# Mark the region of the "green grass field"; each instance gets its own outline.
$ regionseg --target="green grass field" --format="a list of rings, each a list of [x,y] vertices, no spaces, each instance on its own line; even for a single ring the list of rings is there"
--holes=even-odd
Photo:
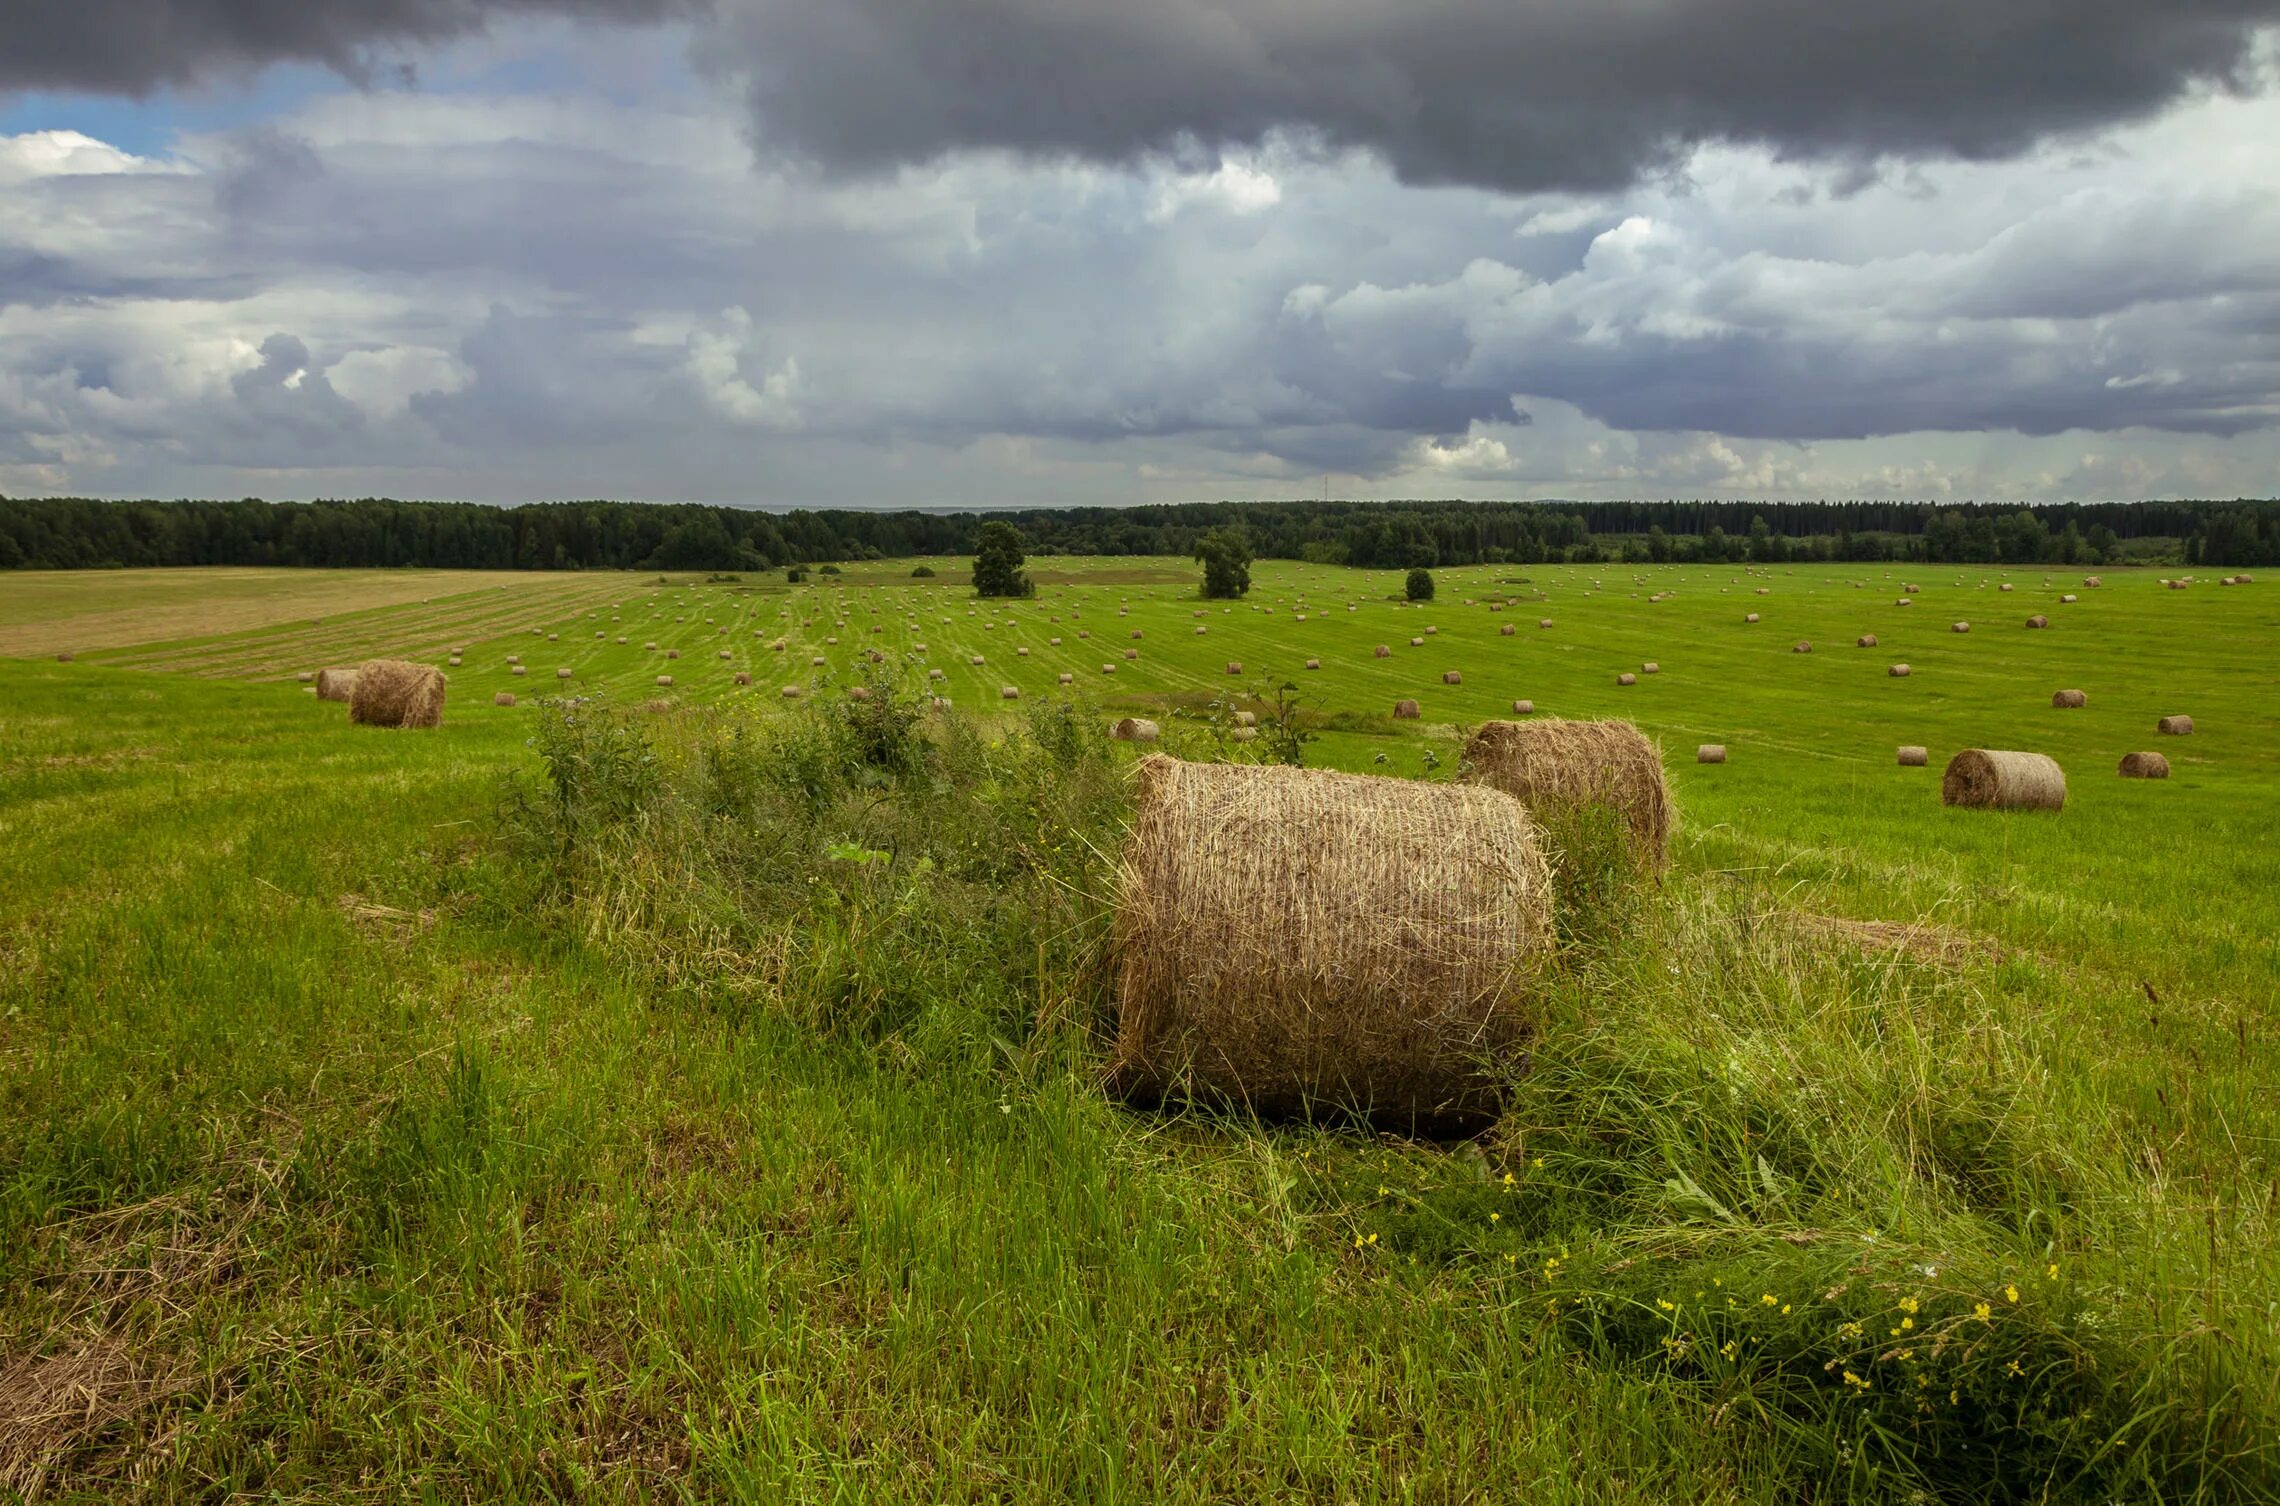
[[[1033,561],[1034,601],[975,603],[959,562],[880,564],[813,581],[243,571],[0,576],[0,653],[0,692],[0,1487],[43,1499],[1607,1501],[2267,1499],[2280,1490],[2279,1155],[2280,843],[2280,610],[2271,586],[1991,571],[1506,567],[1440,571],[1434,604],[1401,604],[1399,575],[1262,562],[1244,603],[1201,603],[1186,561]],[[1461,1145],[1114,1105],[1096,1086],[1104,891],[1119,810],[1114,716],[1157,715],[1175,752],[1232,757],[1224,713],[1290,684],[1313,763],[1407,777],[1453,778],[1463,729],[1530,698],[1541,715],[1630,717],[1662,742],[1681,812],[1669,879],[1584,918],[1543,989],[1540,1043],[1495,1133]],[[456,653],[444,727],[424,734],[353,727],[295,675],[373,655]],[[2069,775],[2063,814],[1944,811],[1938,767],[1967,745],[2048,751]],[[951,699],[916,761],[882,774],[845,754],[846,689],[869,682]],[[1797,916],[1922,923],[1952,944],[1938,955],[1865,948]],[[2162,750],[2173,779],[2119,780],[2117,759]]]

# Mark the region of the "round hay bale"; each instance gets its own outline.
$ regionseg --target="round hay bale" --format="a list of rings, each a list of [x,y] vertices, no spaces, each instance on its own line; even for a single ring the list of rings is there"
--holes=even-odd
[[[1395,719],[1418,719],[1421,715],[1419,703],[1412,699],[1396,700],[1392,713]]]
[[[738,671],[733,675],[733,683],[740,687],[746,687],[752,684],[753,678],[750,672]]]
[[[1230,676],[1243,674],[1243,664],[1239,661],[1228,661],[1224,672]]]
[[[681,656],[679,649],[668,649],[665,657],[669,660],[676,660]]]
[[[1903,583],[1903,594],[1910,595],[1918,594],[1920,591],[1920,587],[1916,585]]]
[[[1160,738],[1160,727],[1155,721],[1127,716],[1113,724],[1111,735],[1116,740],[1132,742],[1154,742]]]
[[[2159,752],[2144,751],[2127,753],[2120,761],[2117,774],[2122,778],[2168,779],[2171,772],[2169,761]]]
[[[1437,626],[1428,625],[1424,630],[1427,636],[1437,635]]]
[[[655,684],[661,687],[670,687],[675,683],[672,674],[660,674],[655,679]]]
[[[1061,672],[1057,674],[1057,683],[1063,685],[1072,684],[1074,679],[1073,674],[1068,672]]]
[[[2047,616],[2040,614],[2034,614],[2025,620],[2025,628],[2030,629],[2046,629],[2049,625]]]
[[[1655,661],[1647,661],[1642,664],[1641,674],[1655,675],[1660,673],[1659,663]]]
[[[1665,867],[1673,812],[1659,751],[1631,722],[1620,720],[1581,721],[1547,718],[1525,722],[1488,721],[1467,740],[1462,760],[1471,781],[1510,793],[1536,814],[1593,803],[1609,804],[1622,814],[1640,854],[1659,872]]]
[[[811,667],[822,667],[826,665],[827,661],[825,657],[819,655],[811,658]]]
[[[1391,657],[1391,650],[1388,645],[1380,644],[1375,646],[1373,653],[1374,658],[1382,659]]]
[[[1928,750],[1920,745],[1901,745],[1897,751],[1897,761],[1900,766],[1909,767],[1923,767],[1928,765]]]
[[[1031,651],[1025,646],[1017,647],[1016,652],[1017,657],[1028,657]],[[1136,651],[1127,650],[1128,656],[1136,656]]]
[[[1512,712],[1517,715],[1532,715],[1535,709],[1531,699],[1515,699],[1511,704]]]
[[[1416,647],[1423,646],[1424,639],[1420,636],[1413,636],[1409,641],[1410,646]]]
[[[2063,689],[2054,693],[2051,699],[2052,707],[2060,709],[2075,709],[2085,707],[2087,702],[2086,693],[2078,689]]]
[[[1760,621],[1760,617],[1758,613],[1753,612],[1745,614],[1745,624],[1754,624]]]
[[[1551,629],[1554,625],[1554,620],[1550,618],[1544,618],[1539,620],[1539,629]]]
[[[1770,588],[1764,587],[1755,588],[1755,594],[1763,595],[1770,594]]]
[[[1123,653],[1124,659],[1128,661],[1135,661],[1140,657],[1138,650],[1126,649]]]
[[[1999,592],[2007,593],[2013,590],[2012,584],[2006,582],[1998,585]]]
[[[2168,735],[2190,735],[2194,729],[2192,716],[2181,714],[2161,717],[2156,727],[2160,733]]]
[[[1813,650],[1809,641],[1800,640],[1793,647],[1793,653],[1800,654],[1810,654]]]
[[[1617,675],[1616,682],[1619,687],[1628,687],[1635,686],[1637,682],[1637,675],[1625,672]]]
[[[975,666],[981,666],[984,662],[984,656],[976,654],[969,656],[969,664]]]
[[[785,699],[800,699],[804,694],[802,687],[795,685],[787,685],[781,688],[781,697]]]
[[[1100,666],[1102,674],[1114,674],[1116,671],[1116,665],[1112,663],[1104,663]]]
[[[1255,740],[1259,735],[1258,731],[1255,727],[1239,726],[1230,731],[1229,735],[1231,740],[1238,743],[1244,743]]]
[[[945,677],[945,672],[938,668],[933,668],[928,670],[927,677],[929,681],[942,681]]]
[[[1304,668],[1308,670],[1320,670],[1320,660],[1317,658],[1309,658],[1304,663]]]
[[[1863,648],[1872,648],[1879,645],[1879,640],[1874,633],[1860,635],[1856,640],[1856,647]]]
[[[658,644],[654,641],[645,641],[643,650],[652,652],[657,650]]]
[[[384,659],[365,662],[355,672],[349,698],[349,716],[351,723],[398,728],[433,728],[440,725],[446,696],[446,678],[438,668],[402,660]]]
[[[2061,601],[2064,604],[2071,604],[2076,602],[2078,598],[2075,594],[2071,593],[2062,594]]]
[[[61,663],[69,663],[74,662],[75,654],[71,651],[63,651],[56,654],[56,662]]]
[[[1888,676],[1895,678],[1907,678],[1912,674],[1911,666],[1905,663],[1892,664],[1888,669]]]
[[[1462,681],[1462,675],[1460,671],[1451,670],[1443,673],[1440,680],[1446,685],[1460,685]]]
[[[858,685],[849,688],[848,695],[850,700],[858,702],[869,702],[872,698],[872,693],[869,687]]]
[[[557,680],[566,680],[573,677],[573,671],[566,667],[557,668],[556,675]]]
[[[356,670],[336,667],[318,671],[315,681],[317,697],[321,700],[345,703],[351,701],[356,675]]]
[[[1303,1112],[1319,1104],[1353,1108],[1383,1121],[1492,1116],[1500,1103],[1498,1060],[1518,1047],[1528,1029],[1522,994],[1551,941],[1550,876],[1533,824],[1520,804],[1491,789],[1273,766],[1186,764],[1152,753],[1137,765],[1133,832],[1122,865],[1116,933],[1118,1017],[1115,1077],[1123,1088],[1147,1096],[1190,1094],[1241,1102],[1262,1113]]]
[[[2062,809],[2066,798],[2065,776],[2057,762],[2045,755],[2023,751],[1964,749],[1951,758],[1942,776],[1943,805],[1979,809]]]
[[[1696,757],[1699,764],[1723,764],[1728,760],[1725,745],[1711,744],[1698,745]]]
[[[1514,636],[1516,633],[1516,625],[1507,623],[1499,625],[1499,636]]]
[[[525,666],[519,664],[512,666],[510,672],[511,676],[522,677],[527,674],[527,670]]]
[[[520,656],[515,654],[510,654],[505,657],[505,662],[511,666],[520,665],[522,661]]]
[[[1000,692],[1001,700],[1014,700],[1020,698],[1020,690],[1013,686],[1002,686]]]
[[[503,707],[514,707],[517,703],[517,697],[513,692],[502,691],[494,693],[493,705]]]
[[[1233,721],[1235,726],[1248,728],[1256,726],[1256,714],[1250,711],[1240,710],[1233,713]]]
[[[313,684],[316,677],[314,672],[299,672],[296,676],[297,683],[304,684]]]
[[[2087,588],[2098,588],[2102,586],[2102,578],[2095,575],[2085,577],[2082,583]]]
[[[727,660],[731,659],[732,655],[731,651],[724,649],[718,651],[718,658],[722,660]]]

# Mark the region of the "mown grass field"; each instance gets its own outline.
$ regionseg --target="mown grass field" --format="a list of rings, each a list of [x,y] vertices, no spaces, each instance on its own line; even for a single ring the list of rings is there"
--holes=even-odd
[[[1053,561],[1032,602],[974,603],[960,562],[868,566],[816,582],[242,573],[0,577],[1,650],[75,656],[0,662],[0,1485],[50,1499],[1422,1500],[2255,1499],[2279,1487],[2274,1002],[2280,995],[2280,612],[2269,584],[2167,591],[2148,573],[1995,572],[1513,567],[1439,571],[1436,603],[1401,605],[1397,575],[1263,563],[1244,603],[1200,603],[1185,561]],[[1096,1087],[1101,886],[1117,820],[1113,715],[1159,715],[1177,751],[1238,758],[1221,713],[1295,685],[1312,762],[1409,777],[1452,778],[1462,729],[1529,697],[1542,715],[1628,715],[1663,742],[1682,814],[1668,881],[1596,918],[1544,986],[1542,1041],[1498,1132],[1462,1146],[1115,1106]],[[941,692],[975,723],[908,777],[849,772],[821,731],[858,681]],[[428,734],[355,728],[294,676],[368,655],[457,652],[445,727]],[[1943,811],[1938,765],[1972,744],[2049,751],[2070,776],[2063,814]],[[1939,926],[1938,955],[1869,948],[1792,923],[1801,914]],[[2171,757],[2166,783],[2113,776],[2133,749]],[[535,702],[559,694],[599,697],[571,726]],[[1897,743],[1929,745],[1931,769],[1896,768]]]

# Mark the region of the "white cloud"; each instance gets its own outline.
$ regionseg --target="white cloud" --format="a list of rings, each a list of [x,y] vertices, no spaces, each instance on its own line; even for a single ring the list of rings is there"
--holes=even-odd
[[[756,387],[743,373],[755,339],[750,314],[740,305],[723,310],[716,327],[695,331],[689,336],[687,368],[712,406],[740,424],[776,429],[797,429],[801,419],[793,397],[800,381],[797,358],[788,354],[780,366],[764,375]]]

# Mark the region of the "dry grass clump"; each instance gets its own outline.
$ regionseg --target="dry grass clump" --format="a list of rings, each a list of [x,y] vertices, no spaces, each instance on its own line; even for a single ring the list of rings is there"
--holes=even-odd
[[[2062,809],[2067,795],[2063,769],[2049,756],[2025,751],[1965,749],[1952,756],[1942,777],[1942,800],[1944,805],[1982,809]]]
[[[1698,764],[1723,764],[1728,760],[1725,745],[1711,744],[1698,745],[1696,756]]]
[[[1160,738],[1160,725],[1152,720],[1127,716],[1117,721],[1112,728],[1112,735],[1115,740],[1133,742],[1154,742]]]
[[[1117,1079],[1140,1094],[1197,1093],[1275,1113],[1347,1106],[1387,1122],[1493,1114],[1502,1093],[1495,1064],[1527,1035],[1524,989],[1552,937],[1550,877],[1533,822],[1519,803],[1495,790],[1274,766],[1194,765],[1151,754],[1137,765],[1134,827],[1120,875]]]
[[[446,697],[446,678],[438,668],[402,660],[381,659],[366,662],[356,670],[348,704],[351,723],[398,728],[434,728],[440,724]]]
[[[1510,793],[1539,815],[1591,804],[1606,804],[1621,814],[1638,851],[1658,873],[1666,866],[1673,810],[1658,748],[1630,722],[1621,720],[1580,721],[1548,717],[1527,722],[1488,721],[1465,744],[1463,759],[1467,779]]]
[[[2141,751],[2128,753],[2119,761],[2118,774],[2122,778],[2166,779],[2170,777],[2170,763],[2160,752]]]
[[[1930,924],[1856,920],[1807,912],[1787,912],[1779,917],[1796,935],[1810,941],[1848,943],[1868,954],[1899,953],[1914,961],[1956,967],[1979,961],[2003,961],[2005,954],[2002,948],[1986,938],[1953,928]]]
[[[2065,709],[2076,709],[2086,706],[2087,698],[2085,692],[2078,689],[2063,689],[2053,694],[2051,703],[2054,708]]]
[[[1928,749],[1920,745],[1900,745],[1897,750],[1897,762],[1899,766],[1910,767],[1928,767]]]
[[[2157,724],[2157,729],[2160,733],[2168,735],[2190,735],[2194,729],[2193,718],[2189,715],[2180,714],[2162,717]]]
[[[346,703],[352,698],[357,671],[348,668],[328,667],[318,672],[315,681],[317,698],[321,700]]]

